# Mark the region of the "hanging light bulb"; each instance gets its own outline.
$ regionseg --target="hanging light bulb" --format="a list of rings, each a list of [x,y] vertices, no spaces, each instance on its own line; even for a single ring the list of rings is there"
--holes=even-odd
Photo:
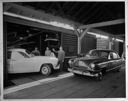
[[[20,40],[24,39],[22,38],[24,37],[20,37]]]
[[[48,38],[48,35],[46,33],[46,38]]]

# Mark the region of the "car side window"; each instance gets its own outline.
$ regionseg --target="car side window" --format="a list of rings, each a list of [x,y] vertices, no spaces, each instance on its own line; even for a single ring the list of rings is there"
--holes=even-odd
[[[99,54],[98,56],[98,52],[94,51],[94,53],[93,51],[91,55],[93,56],[97,56],[98,58]]]
[[[30,57],[26,54],[22,52],[19,52],[20,54],[26,58],[28,58]]]
[[[108,56],[108,52],[101,52],[100,54],[100,58],[101,57],[107,58]]]
[[[24,58],[25,57],[18,52],[12,52],[12,59],[15,60],[19,60]]]
[[[113,52],[112,55],[113,53],[113,59],[118,59],[118,55],[117,54]]]
[[[108,56],[108,59],[113,59],[113,55],[111,51]]]

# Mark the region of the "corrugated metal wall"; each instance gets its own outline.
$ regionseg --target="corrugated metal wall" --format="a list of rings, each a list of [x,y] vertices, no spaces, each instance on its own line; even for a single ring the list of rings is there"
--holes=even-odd
[[[61,39],[62,37],[61,41],[63,48],[66,54],[66,56],[76,56],[77,54],[77,35],[72,34],[62,33],[62,35]]]

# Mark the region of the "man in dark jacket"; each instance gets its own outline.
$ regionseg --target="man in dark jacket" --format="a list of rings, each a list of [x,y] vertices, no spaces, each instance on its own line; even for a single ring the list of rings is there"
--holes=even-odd
[[[60,65],[60,71],[64,70],[63,69],[63,64],[65,56],[65,53],[62,47],[61,48],[60,46],[59,51],[56,51],[53,49],[54,52],[58,53],[58,61],[57,66]]]

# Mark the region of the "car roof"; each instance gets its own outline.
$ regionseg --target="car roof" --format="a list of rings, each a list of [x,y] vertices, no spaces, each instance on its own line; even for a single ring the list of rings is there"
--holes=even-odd
[[[27,50],[20,48],[11,48],[13,49],[8,49],[8,51],[16,51],[25,52]]]
[[[98,51],[111,52],[116,52],[116,51],[108,49],[93,49],[90,51]]]

